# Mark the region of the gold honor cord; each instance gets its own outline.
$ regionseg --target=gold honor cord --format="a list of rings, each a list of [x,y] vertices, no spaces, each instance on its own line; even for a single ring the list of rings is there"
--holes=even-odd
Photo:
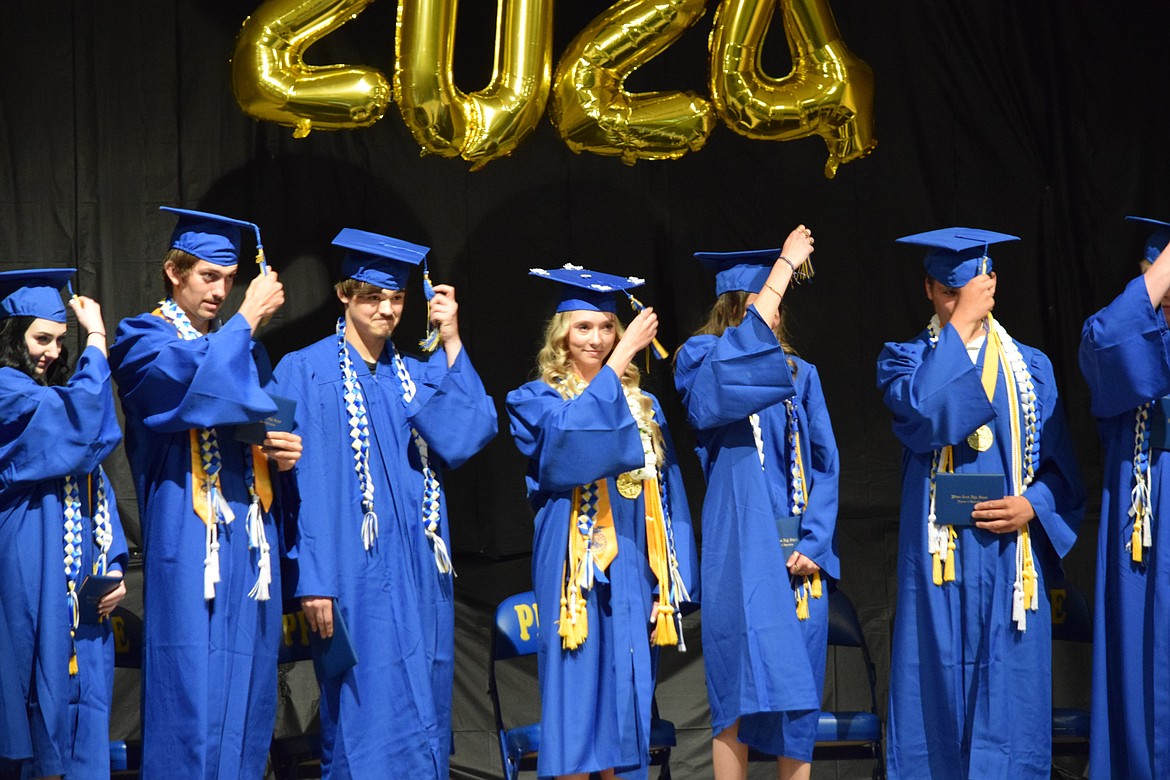
[[[678,645],[679,639],[675,624],[676,607],[671,600],[671,576],[666,523],[658,478],[644,479],[645,513],[647,536],[647,551],[651,569],[657,581],[658,587],[656,626],[654,637],[654,645],[659,646]]]
[[[810,576],[803,576],[803,581],[795,590],[796,610],[798,620],[808,620],[809,614],[808,598],[822,598],[823,591],[819,568]],[[800,483],[803,493],[801,497],[801,504],[807,506],[809,494],[803,460],[799,431],[794,437],[794,458],[799,475]]]

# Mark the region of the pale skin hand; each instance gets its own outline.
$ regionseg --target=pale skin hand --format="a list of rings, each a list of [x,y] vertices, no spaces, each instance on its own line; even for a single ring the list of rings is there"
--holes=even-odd
[[[1034,509],[1028,500],[1023,496],[1005,496],[1004,498],[977,503],[973,508],[972,517],[977,520],[976,527],[998,534],[1017,532],[1036,516]]]
[[[107,355],[106,336],[106,330],[100,306],[96,301],[86,296],[74,296],[69,301],[69,305],[75,314],[79,325],[87,331],[87,346],[93,346],[99,349],[103,355]]]
[[[658,319],[652,307],[647,307],[638,313],[627,327],[623,336],[617,343],[606,363],[619,377],[623,375],[630,362],[639,352],[650,344],[656,336],[658,325]]]
[[[797,226],[786,238],[780,254],[792,263],[792,267],[778,256],[763,287],[752,301],[760,315],[770,326],[774,327],[779,318],[779,309],[782,297],[791,281],[794,268],[799,268],[806,262],[813,251],[814,240],[810,229],[803,224]]]
[[[269,431],[263,443],[263,450],[269,459],[276,464],[279,471],[287,471],[293,468],[302,455],[303,449],[301,437],[295,433],[280,431]]]
[[[786,562],[786,566],[790,574],[797,576],[811,576],[820,570],[818,565],[798,551],[794,551]]]
[[[452,366],[462,347],[462,342],[459,334],[457,313],[458,307],[455,296],[455,287],[445,284],[440,284],[433,287],[435,294],[430,303],[430,311],[431,321],[438,327],[439,337],[444,347],[448,360],[448,367]]]
[[[239,312],[247,321],[254,333],[262,322],[277,312],[284,303],[283,283],[279,282],[277,271],[269,270],[268,274],[262,274],[256,277],[249,285]]]
[[[310,596],[301,597],[301,605],[309,624],[311,630],[317,633],[323,638],[330,638],[334,633],[333,618],[333,601],[330,597]]]
[[[109,616],[127,594],[127,590],[124,581],[113,590],[108,593],[98,602],[97,609],[99,617],[103,619]],[[121,579],[123,576],[123,572],[116,570],[112,570],[107,573],[107,576]]]
[[[957,300],[949,321],[966,343],[974,339],[982,332],[984,320],[994,307],[995,300],[996,280],[995,273],[978,275],[957,291]]]

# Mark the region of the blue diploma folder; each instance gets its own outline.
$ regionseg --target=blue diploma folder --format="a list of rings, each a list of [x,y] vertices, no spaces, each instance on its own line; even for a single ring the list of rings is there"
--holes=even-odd
[[[292,432],[295,426],[295,419],[296,401],[285,397],[269,394],[270,399],[276,404],[277,410],[261,422],[240,425],[236,426],[235,438],[239,441],[258,446],[262,445],[269,431]]]
[[[309,631],[310,643],[315,665],[319,675],[326,679],[332,679],[343,674],[358,663],[358,658],[341,611],[336,600],[333,601],[333,634],[329,639],[322,638],[317,632]]]
[[[985,501],[1004,498],[1004,474],[948,473],[943,472],[936,475],[935,486],[935,512],[937,525],[974,526],[976,521],[970,516],[975,504]]]
[[[98,613],[98,604],[105,596],[118,587],[124,580],[119,577],[92,575],[86,577],[77,591],[79,608],[79,623],[98,624],[100,620]]]
[[[800,516],[793,517],[784,517],[776,518],[776,525],[782,550],[782,557],[784,562],[786,562],[795,549],[800,537]]]

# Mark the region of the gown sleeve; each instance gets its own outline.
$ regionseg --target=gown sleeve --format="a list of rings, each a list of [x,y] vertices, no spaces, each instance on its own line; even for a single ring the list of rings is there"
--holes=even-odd
[[[802,370],[808,372],[806,386],[802,393],[802,402],[806,417],[811,471],[808,504],[801,518],[801,537],[795,548],[814,562],[832,578],[839,578],[840,570],[835,529],[838,510],[839,456],[819,376],[812,365],[803,365]]]
[[[172,433],[190,429],[261,421],[277,409],[261,387],[261,378],[253,357],[251,328],[241,315],[234,316],[219,330],[197,339],[185,340],[179,338],[173,325],[159,316],[143,315],[120,322],[110,358],[126,414],[140,419],[147,428],[157,433]]]
[[[316,394],[332,389],[321,389],[310,362],[303,353],[295,352],[284,357],[274,371],[278,392],[296,402],[295,430],[302,438],[302,456],[293,469],[281,474],[284,535],[287,558],[295,562],[296,581],[288,584],[294,596],[336,597],[340,594],[337,580],[334,523],[328,505],[333,492],[325,488],[330,480],[338,479],[337,469],[348,468],[352,471],[352,460],[329,462],[328,453],[336,451],[327,442],[318,413],[321,404]]]
[[[912,452],[923,454],[960,441],[977,428],[995,418],[995,411],[983,388],[978,371],[968,356],[961,338],[950,324],[942,329],[936,348],[931,349],[925,340],[905,343],[886,343],[879,357],[877,367],[877,385],[884,395],[884,402],[893,414],[893,429],[896,436]]]
[[[427,443],[429,452],[433,452],[448,470],[457,468],[486,445],[496,434],[498,429],[497,412],[469,358],[466,349],[461,350],[452,365],[448,369],[446,353],[440,349],[425,363],[420,380],[416,382],[416,394],[406,408],[407,418]]]
[[[637,424],[627,406],[620,380],[611,368],[605,365],[581,395],[567,402],[553,388],[542,382],[531,382],[508,394],[507,403],[513,437],[522,454],[534,461],[536,474],[532,475],[543,491],[567,491],[600,478],[619,474],[644,466],[644,456]]]
[[[1161,310],[1151,305],[1143,277],[1137,277],[1129,283],[1124,291],[1110,304],[1090,317],[1083,326],[1079,355],[1080,366],[1091,391],[1091,412],[1097,419],[1106,419],[1129,411],[1150,400],[1170,394],[1170,329]]]
[[[675,375],[676,387],[682,395],[691,425],[698,430],[716,428],[740,420],[793,396],[795,392],[786,356],[778,340],[754,307],[750,306],[742,324],[727,329],[722,336],[698,336],[688,339],[679,352]]]
[[[1046,412],[1042,420],[1040,457],[1033,482],[1025,492],[1058,557],[1063,558],[1072,547],[1084,515],[1086,498],[1075,450],[1053,379],[1053,372],[1048,358],[1038,351],[1033,351],[1029,366],[1038,395]]]
[[[654,413],[663,435],[665,451],[665,461],[663,465],[664,489],[670,504],[672,534],[679,573],[690,597],[690,603],[698,604],[700,600],[699,565],[691,515],[675,447],[662,408],[654,398]]]
[[[91,471],[97,467],[122,439],[115,417],[109,367],[105,358],[97,348],[88,348],[82,354],[68,383],[63,386],[45,387],[14,368],[0,368],[0,445],[0,485],[26,484]]]

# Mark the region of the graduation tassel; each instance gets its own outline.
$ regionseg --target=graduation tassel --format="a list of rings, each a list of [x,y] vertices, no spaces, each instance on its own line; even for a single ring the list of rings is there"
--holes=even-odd
[[[365,551],[369,551],[373,547],[378,535],[378,517],[374,511],[369,511],[364,514],[361,530],[361,534]]]
[[[932,553],[932,582],[937,586],[943,585],[943,567],[940,554],[937,550]]]
[[[655,646],[669,646],[678,644],[679,638],[675,628],[674,614],[675,610],[670,604],[668,598],[660,598],[657,605],[658,609],[656,623]]]
[[[807,598],[807,594],[803,586],[799,586],[794,590],[796,606],[796,615],[799,621],[806,621],[809,617],[809,611]]]
[[[813,573],[811,580],[811,592],[812,598],[816,598],[818,599],[822,597],[822,583],[819,570]]]
[[[453,573],[453,568],[449,554],[445,544],[441,536],[436,532],[437,524],[431,523],[426,526],[425,531],[427,537],[432,543],[436,565],[439,572],[443,574]]]
[[[658,340],[654,338],[651,344],[648,348],[648,353],[652,352],[657,359],[661,360],[666,358],[669,354]],[[636,312],[640,312],[647,307],[627,291],[626,293],[632,308]],[[649,373],[649,358],[647,358],[647,373]]]
[[[440,343],[439,331],[431,318],[431,302],[435,294],[430,278],[426,260],[423,259],[423,281],[424,293],[427,303],[427,330],[425,336],[419,343],[420,348],[425,352],[430,353],[435,351]]]

